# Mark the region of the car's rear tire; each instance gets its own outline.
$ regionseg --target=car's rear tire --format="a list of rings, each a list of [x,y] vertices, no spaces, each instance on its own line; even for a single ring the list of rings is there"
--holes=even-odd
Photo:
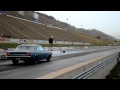
[[[32,64],[37,64],[38,63],[38,59],[37,56],[32,60],[31,61]]]
[[[18,64],[18,60],[12,59],[13,64],[16,65]]]

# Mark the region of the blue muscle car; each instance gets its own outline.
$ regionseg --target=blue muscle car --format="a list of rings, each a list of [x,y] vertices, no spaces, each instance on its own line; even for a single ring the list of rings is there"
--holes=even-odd
[[[11,59],[13,63],[14,64],[18,64],[19,59],[20,60],[23,60],[25,62],[29,62],[34,63],[34,64],[38,62],[38,60],[47,59],[47,61],[50,61],[50,59],[52,56],[52,52],[48,51],[45,50],[41,45],[33,44],[23,44],[18,46],[17,46],[15,50],[13,51],[8,51],[6,55],[7,55],[7,59],[11,60],[9,59]]]

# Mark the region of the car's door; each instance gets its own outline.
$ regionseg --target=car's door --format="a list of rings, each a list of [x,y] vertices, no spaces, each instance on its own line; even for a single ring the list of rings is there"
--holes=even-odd
[[[41,53],[42,57],[42,59],[46,59],[48,56],[48,54],[42,46],[39,46],[39,49]]]
[[[37,45],[35,48],[36,53],[34,53],[38,56],[38,60],[44,59],[42,57],[42,53]]]

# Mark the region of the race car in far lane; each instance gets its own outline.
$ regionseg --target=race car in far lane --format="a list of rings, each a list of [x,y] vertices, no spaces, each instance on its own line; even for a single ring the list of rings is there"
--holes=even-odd
[[[50,61],[50,59],[52,56],[52,52],[48,51],[45,50],[41,45],[35,44],[23,44],[18,46],[17,46],[15,50],[13,51],[7,51],[6,55],[8,60],[12,60],[13,64],[18,64],[19,60],[21,60],[25,62],[30,62],[35,64],[36,63],[40,60],[45,59],[48,61]]]

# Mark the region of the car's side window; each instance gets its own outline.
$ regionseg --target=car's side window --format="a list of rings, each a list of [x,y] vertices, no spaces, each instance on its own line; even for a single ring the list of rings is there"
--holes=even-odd
[[[38,46],[40,51],[44,51],[43,47],[39,46]]]
[[[37,51],[39,51],[40,50],[38,46],[37,47]]]
[[[38,50],[38,47],[36,45],[35,50]]]
[[[35,49],[35,50],[40,51],[44,51],[45,49],[44,48],[40,46],[36,46]]]

